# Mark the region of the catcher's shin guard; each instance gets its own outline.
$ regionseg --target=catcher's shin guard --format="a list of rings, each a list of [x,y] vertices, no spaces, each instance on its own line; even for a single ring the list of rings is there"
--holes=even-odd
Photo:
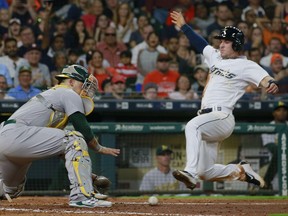
[[[68,171],[69,179],[71,184],[70,188],[72,189],[71,194],[72,196],[81,193],[87,197],[91,197],[93,194],[93,190],[91,174],[92,173],[91,164],[91,160],[89,156],[88,149],[87,145],[81,134],[75,131],[69,133],[69,142],[66,149],[65,160],[66,158],[66,167]]]

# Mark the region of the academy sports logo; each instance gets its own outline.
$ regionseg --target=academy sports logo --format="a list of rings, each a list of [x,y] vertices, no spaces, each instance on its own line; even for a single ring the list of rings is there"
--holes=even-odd
[[[210,73],[212,74],[219,75],[228,79],[232,79],[232,78],[236,77],[236,74],[234,74],[228,71],[226,71],[222,69],[215,67],[215,66],[214,64],[211,68]]]

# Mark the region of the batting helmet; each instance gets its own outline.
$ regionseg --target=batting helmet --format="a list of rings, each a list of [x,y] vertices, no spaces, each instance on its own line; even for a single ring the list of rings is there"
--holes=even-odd
[[[222,39],[232,41],[232,47],[234,51],[239,51],[243,48],[244,40],[244,36],[243,32],[239,29],[235,27],[231,26],[226,26],[225,28],[221,30],[220,34],[214,37],[214,38],[218,39]]]
[[[66,66],[64,67],[61,74],[55,76],[57,80],[58,79],[59,80],[67,78],[71,78],[84,83],[85,81],[89,76],[88,70],[85,68],[79,65],[73,64],[74,65]]]

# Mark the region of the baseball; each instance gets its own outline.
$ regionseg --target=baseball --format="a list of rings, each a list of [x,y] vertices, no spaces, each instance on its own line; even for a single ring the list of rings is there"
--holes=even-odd
[[[148,203],[151,205],[157,205],[158,203],[158,198],[155,196],[151,196],[150,198],[149,196]]]

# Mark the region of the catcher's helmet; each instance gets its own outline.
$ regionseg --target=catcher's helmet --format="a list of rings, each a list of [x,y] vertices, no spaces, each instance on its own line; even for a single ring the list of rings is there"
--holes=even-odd
[[[67,78],[71,78],[84,83],[85,81],[89,76],[88,70],[80,65],[74,64],[73,65],[67,66],[64,67],[61,74],[55,76],[57,80],[58,79],[59,80]]]
[[[233,50],[235,51],[239,51],[242,49],[244,42],[244,36],[243,32],[239,29],[235,27],[231,26],[227,26],[221,30],[219,35],[218,35],[213,38],[220,39],[229,40],[233,42],[232,45]]]

